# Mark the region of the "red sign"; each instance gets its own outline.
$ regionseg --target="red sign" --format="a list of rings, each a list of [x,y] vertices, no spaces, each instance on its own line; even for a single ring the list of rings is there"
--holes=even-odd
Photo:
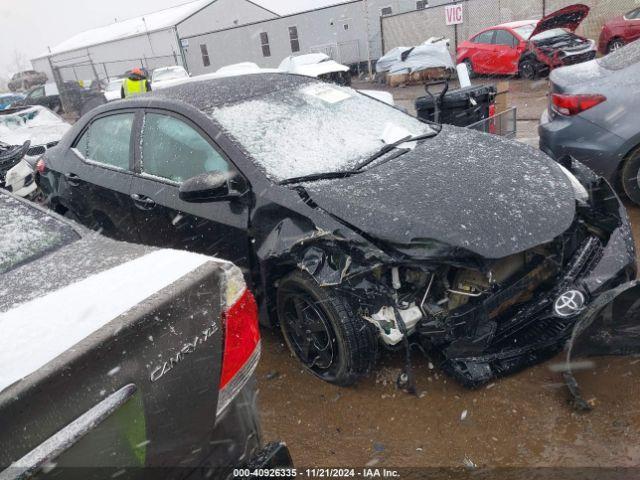
[[[445,7],[446,25],[455,25],[463,23],[463,5],[451,5]]]

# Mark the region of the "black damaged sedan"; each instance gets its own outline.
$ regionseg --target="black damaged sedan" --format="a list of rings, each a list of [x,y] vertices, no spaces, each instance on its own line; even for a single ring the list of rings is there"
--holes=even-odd
[[[85,116],[39,164],[39,181],[53,209],[118,239],[219,255],[241,266],[259,301],[263,323],[280,325],[288,346],[309,371],[330,383],[350,385],[373,368],[379,347],[410,350],[416,342],[449,373],[467,386],[476,386],[549,357],[561,349],[579,317],[597,296],[635,277],[635,253],[626,212],[608,184],[576,161],[563,167],[531,148],[468,130],[426,123],[354,90],[295,75],[263,74],[195,80],[141,98],[104,105]]]

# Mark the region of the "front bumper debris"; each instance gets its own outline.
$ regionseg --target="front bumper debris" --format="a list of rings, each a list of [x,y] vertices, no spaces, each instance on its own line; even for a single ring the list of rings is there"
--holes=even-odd
[[[579,364],[577,359],[594,356],[619,355],[640,355],[640,281],[632,281],[602,294],[595,300],[574,327],[567,347],[566,361],[563,371],[564,378],[571,397],[571,403],[578,410],[586,411],[592,409],[591,405],[584,397],[574,373],[575,366]]]
[[[482,306],[469,311],[467,318],[458,318],[458,326],[468,333],[449,345],[443,352],[441,367],[450,375],[467,387],[474,388],[487,383],[493,379],[515,372],[550,358],[561,351],[577,325],[587,316],[587,312],[598,306],[601,298],[607,298],[613,292],[617,292],[620,285],[635,279],[636,271],[634,250],[629,238],[628,225],[625,221],[610,237],[606,245],[593,236],[584,241],[562,273],[560,281],[551,289],[537,294],[513,314],[492,321],[487,319],[487,313],[493,307],[492,303],[503,301],[513,295],[518,288],[518,283],[486,299]],[[553,309],[556,301],[563,293],[576,290],[584,294],[587,302],[574,316],[560,317]]]

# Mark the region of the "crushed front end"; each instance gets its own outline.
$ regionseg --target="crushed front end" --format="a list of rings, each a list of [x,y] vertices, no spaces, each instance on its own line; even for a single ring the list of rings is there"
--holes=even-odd
[[[417,334],[424,345],[438,352],[445,370],[465,385],[471,387],[481,385],[496,377],[511,373],[548,358],[562,349],[574,326],[591,301],[604,292],[636,277],[635,250],[627,215],[610,186],[577,162],[568,166],[588,190],[589,200],[578,204],[576,219],[570,229],[551,243],[508,258],[487,262],[481,269],[451,268],[437,277],[439,281],[421,307],[426,315],[417,327]]]
[[[477,387],[497,377],[512,373],[551,357],[563,348],[575,324],[592,301],[601,294],[636,277],[635,249],[626,212],[608,183],[577,162],[566,165],[584,187],[584,197],[577,201],[576,216],[570,228],[551,242],[502,259],[483,259],[459,249],[449,248],[436,242],[408,247],[395,246],[395,252],[384,259],[379,251],[370,258],[346,253],[344,246],[331,252],[324,248],[310,249],[300,264],[318,279],[341,290],[352,299],[361,316],[378,331],[381,342],[391,348],[410,348],[410,343],[417,343],[437,361],[442,369],[467,387]]]
[[[591,40],[583,38],[569,33],[547,39],[530,41],[530,50],[539,62],[551,70],[561,67],[586,62],[595,59],[597,54],[597,47],[595,42]]]

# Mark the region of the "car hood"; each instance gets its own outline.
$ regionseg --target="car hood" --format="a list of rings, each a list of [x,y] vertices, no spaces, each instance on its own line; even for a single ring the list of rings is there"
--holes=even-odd
[[[530,38],[531,38],[545,31],[557,28],[565,28],[573,32],[577,29],[590,12],[590,8],[583,4],[575,4],[556,11],[546,16],[539,21]]]
[[[403,156],[348,178],[304,183],[304,187],[311,199],[321,208],[348,223],[355,229],[383,241],[398,245],[424,245],[433,240],[472,252],[488,259],[502,258],[551,241],[569,228],[575,217],[575,198],[571,184],[555,162],[531,147],[466,129],[445,126],[437,137],[427,140]]]
[[[72,126],[64,122],[59,124],[43,124],[31,127],[27,126],[15,128],[10,128],[0,124],[0,141],[12,145],[21,145],[26,141],[30,141],[32,146],[45,145],[52,142],[58,142]]]

